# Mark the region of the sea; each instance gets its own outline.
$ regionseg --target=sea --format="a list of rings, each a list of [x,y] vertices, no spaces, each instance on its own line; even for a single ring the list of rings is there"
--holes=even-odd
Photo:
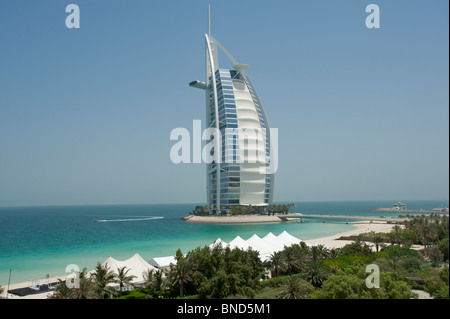
[[[42,279],[48,275],[50,278],[66,275],[66,266],[75,264],[81,269],[92,270],[98,262],[102,263],[110,256],[118,260],[125,260],[138,253],[146,260],[157,257],[173,256],[179,248],[183,254],[198,247],[209,245],[219,238],[225,241],[230,241],[237,236],[247,239],[254,234],[262,237],[271,232],[276,236],[285,231],[302,240],[307,240],[336,234],[354,229],[354,226],[344,220],[327,220],[324,224],[321,219],[311,219],[304,223],[292,222],[218,225],[196,224],[186,222],[180,219],[193,210],[197,204],[150,204],[128,205],[52,206],[0,207],[0,284],[5,288],[9,281],[11,284]],[[305,214],[373,216],[380,216],[372,210],[383,207],[392,207],[394,201],[355,201],[291,202],[295,204],[291,211]],[[442,201],[426,201],[412,200],[404,202],[410,210],[430,210],[437,207],[442,207]],[[380,214],[393,217],[397,214]]]

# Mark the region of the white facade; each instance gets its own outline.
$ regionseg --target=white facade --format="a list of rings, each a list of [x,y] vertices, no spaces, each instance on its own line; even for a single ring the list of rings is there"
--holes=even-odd
[[[210,33],[210,27],[208,24],[208,34],[205,34],[206,48],[206,81],[193,81],[189,85],[206,91],[206,122],[208,128],[217,129],[220,133],[220,137],[215,140],[214,153],[215,161],[207,166],[207,203],[212,209],[224,211],[235,205],[242,205],[258,207],[265,206],[272,204],[274,176],[269,169],[271,154],[270,129],[261,103],[254,88],[245,72],[250,66],[239,64],[234,58]],[[231,69],[219,69],[219,49],[225,53],[234,65]]]

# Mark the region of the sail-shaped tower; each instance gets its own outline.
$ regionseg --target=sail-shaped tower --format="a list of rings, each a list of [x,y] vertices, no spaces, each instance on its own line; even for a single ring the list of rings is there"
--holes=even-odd
[[[207,205],[217,211],[227,211],[234,205],[240,205],[256,207],[263,207],[272,203],[274,187],[274,174],[270,166],[272,149],[269,125],[260,100],[245,71],[250,67],[245,64],[239,64],[233,56],[211,35],[210,20],[210,9],[208,5],[208,32],[205,36],[206,60],[206,81],[190,81],[189,86],[205,90],[206,94],[206,126],[221,133],[213,137],[214,141],[211,155],[215,156],[213,161],[207,164]],[[232,69],[219,68],[219,49],[230,59],[233,64]]]

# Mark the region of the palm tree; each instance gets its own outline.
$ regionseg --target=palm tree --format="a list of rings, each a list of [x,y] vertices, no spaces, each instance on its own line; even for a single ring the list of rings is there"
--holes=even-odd
[[[323,263],[322,258],[326,258],[328,251],[322,244],[317,246],[312,246],[310,252],[312,261],[309,263],[305,274],[307,279],[312,285],[316,287],[320,287],[325,279],[328,277],[328,272],[326,267]]]
[[[293,246],[288,246],[290,247],[285,247],[285,248],[281,253],[281,267],[283,271],[287,271],[289,275],[291,275],[293,270],[296,270],[300,268],[302,264],[302,260],[299,249],[298,248]]]
[[[186,261],[182,263],[178,263],[172,268],[170,274],[171,272],[172,277],[179,285],[179,291],[180,297],[183,297],[184,293],[184,284],[191,280],[191,268]]]
[[[390,261],[390,265],[391,265],[393,270],[396,271],[398,268],[400,264],[400,261],[401,257],[397,255],[395,255],[391,256],[388,260]]]
[[[61,279],[58,279],[59,284],[55,287],[54,292],[53,294],[48,297],[48,299],[71,299],[72,295],[71,290],[66,284],[66,281],[62,281]]]
[[[376,248],[377,253],[378,252],[381,244],[384,242],[384,237],[382,235],[378,234],[375,234],[373,238],[373,242]]]
[[[130,271],[130,269],[125,270],[126,268],[126,266],[117,269],[118,273],[117,272],[117,277],[116,282],[120,283],[119,284],[119,291],[121,295],[124,285],[128,285],[131,284],[133,279],[137,277],[133,275],[127,275],[128,271]]]
[[[278,297],[280,299],[301,299],[313,290],[313,287],[298,277],[290,276],[285,280],[283,288],[280,291]]]
[[[278,277],[280,268],[282,267],[282,256],[281,252],[274,252],[270,257],[270,258],[268,262],[268,267],[275,272],[275,276],[273,277]]]
[[[337,264],[332,264],[327,267],[330,269],[331,273],[336,274],[340,268],[341,267]]]
[[[183,297],[184,293],[184,284],[191,280],[192,268],[188,261],[182,254],[180,249],[178,249],[175,258],[177,262],[175,265],[171,264],[170,270],[169,274],[172,280],[179,284],[180,293],[180,297]]]
[[[323,245],[316,245],[318,246],[313,246],[311,249],[311,253],[314,254],[316,253],[318,258],[320,259],[329,257],[330,251],[327,247],[326,247]]]
[[[92,279],[91,277],[88,277],[87,268],[84,268],[83,271],[78,274],[78,281],[79,287],[77,288],[71,288],[70,291],[70,298],[73,299],[97,299],[99,296],[97,290],[96,284],[95,283]]]
[[[328,273],[326,266],[323,264],[323,260],[315,259],[314,258],[310,264],[308,264],[305,275],[307,280],[314,286],[317,287],[321,287],[322,283],[327,279],[329,274]]]
[[[110,270],[106,263],[104,267],[98,262],[93,274],[93,278],[96,285],[97,291],[99,298],[103,299],[109,294],[114,294],[115,292],[114,288],[108,285],[115,282],[116,282],[116,274]]]
[[[338,257],[339,255],[339,251],[336,249],[334,248],[330,250],[329,255],[328,257],[332,259],[334,259]]]
[[[165,290],[166,286],[166,282],[164,278],[165,272],[161,269],[157,270],[156,269],[153,279],[153,289],[157,291],[161,291]]]
[[[419,219],[419,226],[418,224],[421,233],[424,246],[425,250],[426,250],[428,242],[430,236],[429,235],[431,231],[431,228],[427,218],[425,216],[421,215]]]
[[[153,289],[153,281],[154,271],[149,269],[146,271],[148,272],[143,275],[145,282],[144,284],[146,289],[147,288]]]

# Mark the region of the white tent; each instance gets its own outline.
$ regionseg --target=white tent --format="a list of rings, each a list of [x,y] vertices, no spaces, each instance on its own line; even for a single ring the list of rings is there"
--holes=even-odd
[[[272,232],[268,233],[265,237],[261,238],[255,234],[246,240],[242,239],[240,236],[236,236],[233,240],[228,243],[224,242],[220,237],[214,243],[209,246],[211,249],[217,245],[221,244],[224,247],[228,247],[231,249],[237,248],[245,250],[251,248],[251,249],[259,252],[260,258],[263,261],[269,259],[271,255],[275,252],[282,251],[286,246],[288,247],[294,244],[300,244],[301,240],[291,235],[284,230],[279,236],[275,236]]]
[[[273,247],[268,246],[260,237],[255,234],[245,241],[252,249],[257,251],[261,254],[269,254],[273,251]]]
[[[211,249],[215,247],[216,246],[222,245],[220,246],[224,247],[227,247],[228,243],[227,243],[220,238],[218,238],[213,244],[209,245],[210,250]]]
[[[124,261],[120,261],[115,259],[110,256],[102,263],[102,266],[106,266],[112,271],[116,274],[118,274],[118,269],[124,267],[128,270],[127,275],[132,275],[136,277],[131,282],[135,284],[137,283],[141,283],[145,281],[144,275],[148,273],[148,271],[153,271],[157,269],[151,265],[144,260],[137,252],[130,258]]]
[[[249,246],[253,249],[259,252],[260,257],[262,261],[264,261],[270,258],[270,255],[277,251],[283,250],[278,247],[278,246],[273,244],[269,241],[266,241],[255,234],[246,241]]]
[[[284,231],[279,235],[277,236],[280,240],[284,242],[286,246],[290,246],[296,244],[300,244],[301,240],[291,235],[285,231]]]
[[[285,246],[289,246],[289,244],[284,241],[273,234],[274,233],[269,232],[267,235],[262,238],[264,241],[270,243],[271,245],[276,247],[276,250],[274,251],[279,251],[283,250]]]
[[[176,264],[176,260],[174,256],[167,256],[165,257],[159,257],[153,258],[148,261],[149,264],[160,269],[162,268],[166,268],[170,267],[170,264]]]
[[[240,236],[236,236],[233,240],[229,242],[228,247],[230,247],[230,249],[238,248],[243,250],[247,250],[250,247],[245,240],[243,240]]]

